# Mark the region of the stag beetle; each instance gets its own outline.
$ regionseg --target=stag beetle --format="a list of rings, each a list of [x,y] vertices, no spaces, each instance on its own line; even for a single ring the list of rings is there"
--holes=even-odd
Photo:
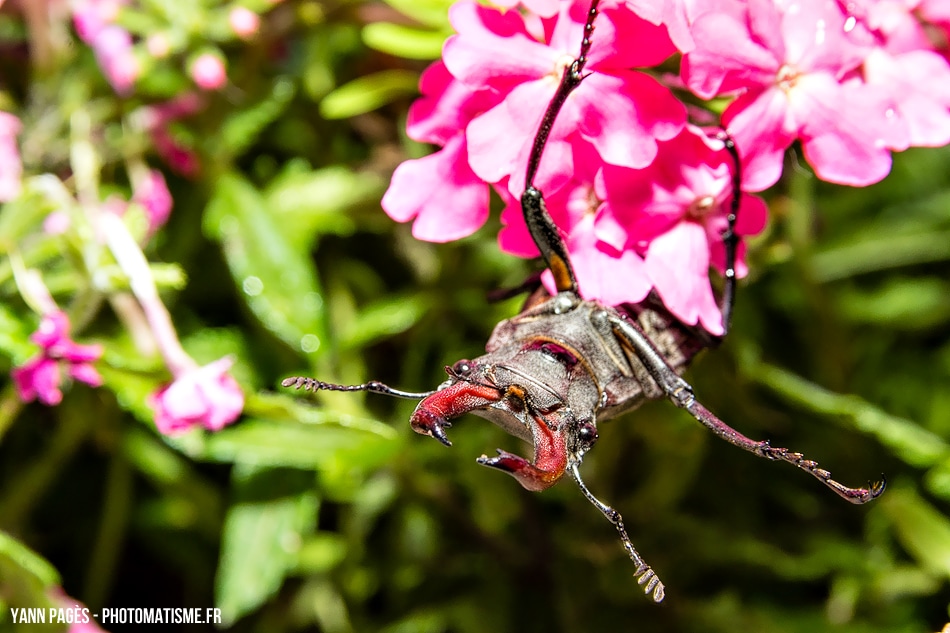
[[[357,385],[337,385],[306,377],[289,377],[282,385],[309,390],[364,391],[420,400],[410,420],[412,429],[450,446],[446,433],[452,420],[470,412],[490,420],[509,433],[534,445],[532,460],[498,449],[496,457],[480,456],[477,463],[511,474],[526,490],[544,491],[568,472],[587,499],[613,523],[628,554],[636,566],[637,581],[657,603],[665,597],[664,585],[634,548],[618,512],[595,497],[585,485],[578,470],[584,455],[598,439],[597,423],[630,411],[646,400],[667,397],[719,437],[740,448],[770,460],[788,462],[807,472],[851,503],[862,504],[879,496],[885,489],[885,478],[864,488],[849,488],[832,479],[830,473],[799,453],[747,438],[720,420],[697,400],[691,387],[680,375],[695,355],[721,339],[682,323],[653,294],[638,305],[609,306],[581,298],[566,245],[546,208],[542,192],[533,185],[548,136],[565,99],[583,80],[599,0],[591,1],[579,55],[564,71],[561,81],[541,120],[528,162],[521,204],[528,229],[555,281],[557,293],[552,297],[541,288],[531,296],[521,314],[498,324],[486,345],[486,354],[473,360],[460,360],[446,369],[449,378],[434,391],[419,393],[401,391],[375,381]],[[737,236],[735,232],[741,179],[738,153],[731,138],[723,132],[719,137],[732,157],[732,199],[727,227],[722,236],[726,253],[725,281],[719,302],[727,329],[735,295]]]

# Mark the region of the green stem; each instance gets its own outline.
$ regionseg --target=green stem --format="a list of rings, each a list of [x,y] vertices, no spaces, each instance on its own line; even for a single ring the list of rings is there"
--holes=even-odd
[[[112,455],[104,495],[104,504],[94,546],[89,561],[84,586],[84,600],[87,606],[95,610],[103,605],[113,583],[117,561],[128,523],[129,511],[133,494],[133,479],[130,465],[122,450],[115,450]]]
[[[16,476],[14,485],[0,495],[0,527],[16,532],[36,503],[42,499],[44,493],[87,436],[89,431],[88,425],[76,424],[74,419],[59,421],[54,435],[42,454]]]
[[[1,442],[6,432],[17,418],[20,412],[23,408],[23,403],[16,391],[14,384],[10,382],[0,393],[0,440]]]

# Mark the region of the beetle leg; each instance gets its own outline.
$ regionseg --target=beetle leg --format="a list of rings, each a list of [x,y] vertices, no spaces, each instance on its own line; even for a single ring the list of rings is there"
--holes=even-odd
[[[523,457],[498,449],[498,457],[488,457],[484,455],[476,459],[479,464],[501,470],[513,476],[526,490],[539,491],[549,488],[559,480],[567,467],[568,453],[566,439],[562,430],[567,425],[561,425],[553,429],[541,418],[533,415],[528,417],[533,425],[532,432],[535,453],[533,461],[529,461]]]
[[[616,528],[620,536],[622,543],[630,558],[637,567],[634,576],[638,578],[638,584],[642,585],[646,594],[652,593],[655,602],[661,602],[665,595],[665,587],[653,570],[646,564],[633,545],[626,531],[621,514],[613,508],[603,503],[592,494],[581,479],[577,463],[570,467],[571,475],[584,495]]]
[[[558,114],[570,93],[579,85],[585,76],[583,72],[591,45],[590,37],[594,29],[593,23],[597,13],[598,0],[591,0],[579,55],[570,66],[565,67],[559,85],[542,118],[534,140],[526,171],[525,190],[521,197],[522,209],[527,226],[532,237],[554,278],[558,292],[577,292],[577,283],[564,240],[546,208],[541,191],[534,186],[534,181],[547,140]]]
[[[717,134],[717,139],[722,141],[732,160],[733,166],[732,173],[732,187],[733,193],[730,204],[730,211],[727,217],[728,224],[726,229],[721,236],[725,249],[725,269],[724,273],[725,281],[720,299],[720,307],[723,324],[723,337],[727,334],[730,326],[731,316],[735,301],[736,277],[735,265],[737,256],[738,236],[735,231],[737,216],[741,202],[741,161],[733,138],[724,130]]]
[[[832,479],[830,472],[819,467],[817,462],[807,459],[800,453],[791,452],[787,449],[772,447],[768,441],[755,441],[743,435],[726,424],[696,400],[692,387],[671,368],[649,340],[639,329],[635,323],[616,315],[610,315],[610,321],[620,342],[639,358],[657,384],[678,407],[685,409],[696,419],[720,438],[742,449],[771,460],[787,462],[811,474],[843,498],[855,504],[863,504],[883,494],[886,483],[883,477],[879,482],[870,483],[868,488],[850,488]]]

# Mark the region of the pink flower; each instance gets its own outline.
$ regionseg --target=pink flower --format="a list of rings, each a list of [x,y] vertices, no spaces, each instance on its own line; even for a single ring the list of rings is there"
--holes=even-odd
[[[717,95],[741,92],[723,114],[723,121],[735,139],[746,165],[748,188],[757,191],[774,184],[780,176],[784,151],[797,137],[801,142],[806,158],[820,178],[828,181],[859,186],[879,181],[891,170],[890,149],[904,149],[907,145],[906,131],[893,116],[893,100],[860,82],[845,81],[861,66],[871,46],[846,28],[846,17],[835,2],[823,0],[795,0],[786,4],[766,0],[749,0],[746,6],[736,4],[731,11],[701,13],[692,26],[696,49],[684,56],[683,77],[695,94],[707,99]]]
[[[228,18],[229,24],[233,32],[239,37],[243,39],[249,39],[255,35],[259,29],[260,23],[260,18],[258,14],[243,6],[236,6],[229,11]]]
[[[601,203],[593,184],[573,181],[554,194],[546,198],[547,207],[556,223],[564,232],[581,295],[587,299],[597,300],[608,305],[640,302],[646,297],[652,287],[642,257],[632,250],[619,249],[598,237],[595,225]],[[509,197],[509,202],[502,214],[501,221],[505,225],[499,235],[499,243],[503,251],[525,257],[537,257],[539,254],[525,224],[520,203]],[[556,292],[551,271],[545,271],[541,278],[549,292]]]
[[[407,125],[407,134],[416,141],[444,145],[442,149],[423,158],[404,161],[394,172],[391,184],[381,202],[386,213],[396,221],[405,222],[414,219],[413,234],[417,239],[435,242],[444,242],[464,237],[479,229],[488,217],[489,188],[472,170],[468,162],[468,150],[464,129],[470,119],[496,100],[489,91],[473,92],[452,77],[441,62],[436,62],[425,71],[420,80],[421,98],[410,107]],[[445,204],[447,197],[453,201],[449,210]]]
[[[172,209],[173,201],[162,173],[156,170],[149,170],[147,175],[141,182],[137,183],[133,195],[132,201],[142,205],[146,212],[149,222],[149,233],[153,234],[164,225],[168,218]]]
[[[87,44],[92,45],[99,34],[105,27],[114,23],[122,6],[127,5],[127,0],[76,0],[72,3],[74,25],[78,35]]]
[[[459,34],[448,38],[442,56],[451,75],[474,92],[487,89],[503,98],[497,104],[471,120],[466,129],[469,163],[473,171],[486,182],[497,183],[507,179],[510,192],[517,197],[523,191],[525,166],[544,108],[554,93],[564,68],[577,55],[589,1],[577,0],[562,3],[558,17],[535,23],[512,11],[502,15],[471,2],[458,2],[450,10],[450,20]],[[574,170],[574,154],[592,145],[605,162],[631,167],[645,167],[655,156],[657,139],[671,138],[682,128],[686,111],[667,89],[650,77],[629,68],[657,64],[675,51],[664,29],[650,24],[625,9],[605,9],[600,13],[586,71],[591,73],[572,94],[554,123],[535,184],[550,194],[569,181]]]
[[[725,250],[722,239],[734,194],[732,182],[733,163],[721,142],[709,140],[702,131],[689,127],[676,138],[661,144],[657,160],[648,168],[639,172],[608,166],[604,171],[604,188],[609,201],[603,210],[600,234],[613,243],[619,237],[626,237],[628,248],[646,243],[644,258],[647,275],[666,307],[686,325],[699,325],[712,334],[723,334],[722,317],[708,276],[711,265],[723,274],[725,267]],[[757,234],[764,228],[767,218],[767,207],[762,199],[745,193],[740,199],[736,231],[741,236]],[[736,270],[739,278],[747,274],[743,260],[744,245],[740,242],[737,254]]]
[[[103,351],[101,345],[79,345],[69,338],[70,325],[66,314],[60,311],[44,314],[37,330],[30,337],[32,341],[41,347],[41,353],[22,366],[12,370],[12,375],[20,397],[24,402],[30,402],[37,398],[46,405],[52,406],[60,403],[63,396],[60,388],[64,371],[69,378],[96,387],[102,385],[102,379],[92,363],[100,358]]]
[[[13,199],[21,192],[22,166],[17,140],[17,136],[22,128],[19,118],[9,113],[0,111],[0,202],[6,202]]]
[[[174,381],[151,395],[147,402],[155,412],[155,424],[162,434],[178,434],[198,425],[212,431],[216,431],[233,422],[240,416],[244,405],[244,395],[235,379],[227,373],[235,361],[230,357],[225,357],[202,367],[194,367],[178,372]]]
[[[173,135],[170,126],[173,122],[199,112],[205,105],[204,97],[195,92],[187,92],[178,95],[168,101],[141,108],[141,117],[145,128],[150,134],[156,152],[176,172],[187,177],[195,177],[200,171],[200,163],[196,153]]]
[[[101,29],[94,38],[92,45],[97,60],[107,79],[117,94],[125,96],[129,94],[140,73],[139,63],[134,53],[131,35],[126,30],[114,25],[109,25]]]
[[[213,53],[202,53],[192,61],[189,69],[189,73],[196,85],[205,90],[217,90],[223,87],[227,81],[227,76],[223,61],[219,56]]]

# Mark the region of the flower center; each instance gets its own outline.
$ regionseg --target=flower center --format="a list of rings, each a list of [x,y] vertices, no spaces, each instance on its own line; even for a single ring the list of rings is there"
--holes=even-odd
[[[574,57],[568,54],[564,54],[556,60],[555,64],[551,72],[551,76],[559,82],[563,75],[565,69],[571,66],[574,61]]]
[[[776,76],[776,85],[785,92],[788,92],[795,87],[797,80],[801,75],[800,71],[795,66],[788,64],[784,64],[779,70]]]
[[[702,221],[716,206],[716,199],[711,195],[707,195],[696,198],[687,209],[686,214],[687,218],[696,221]]]

